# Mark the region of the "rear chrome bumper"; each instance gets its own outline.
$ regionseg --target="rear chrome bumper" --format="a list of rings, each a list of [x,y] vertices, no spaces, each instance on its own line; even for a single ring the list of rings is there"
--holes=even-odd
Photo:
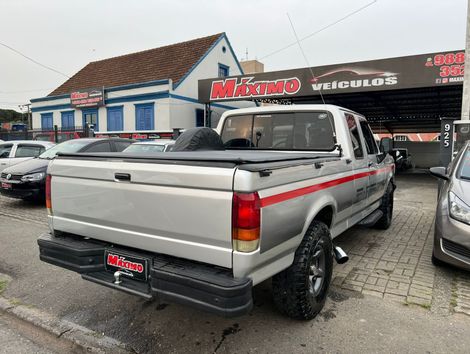
[[[253,307],[252,290],[252,280],[247,278],[243,279],[234,279],[231,270],[201,263],[159,254],[142,252],[134,249],[127,251],[150,259],[149,280],[145,282],[123,277],[120,284],[115,284],[114,274],[105,270],[105,250],[114,245],[69,234],[62,234],[57,237],[47,233],[40,236],[38,240],[41,260],[82,274],[82,278],[111,288],[149,299],[157,298],[162,301],[179,303],[227,317],[233,317],[243,315],[249,312]],[[126,249],[116,245],[120,249]]]

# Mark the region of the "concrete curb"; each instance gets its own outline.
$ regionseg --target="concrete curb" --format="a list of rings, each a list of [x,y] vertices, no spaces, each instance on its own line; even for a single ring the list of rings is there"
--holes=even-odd
[[[0,296],[0,311],[5,312],[44,330],[54,335],[59,338],[69,341],[82,348],[86,351],[92,353],[106,353],[110,352],[118,354],[128,354],[134,351],[127,349],[124,344],[112,338],[108,337],[84,327],[65,320],[63,320],[34,308],[19,304]]]

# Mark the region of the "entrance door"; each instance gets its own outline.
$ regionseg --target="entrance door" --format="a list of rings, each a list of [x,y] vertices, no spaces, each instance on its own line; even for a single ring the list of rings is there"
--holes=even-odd
[[[196,109],[196,127],[204,127],[204,110],[202,109]]]
[[[95,131],[99,131],[98,120],[98,109],[87,109],[82,111],[82,124],[84,128],[88,125],[91,126],[92,124],[94,132]]]

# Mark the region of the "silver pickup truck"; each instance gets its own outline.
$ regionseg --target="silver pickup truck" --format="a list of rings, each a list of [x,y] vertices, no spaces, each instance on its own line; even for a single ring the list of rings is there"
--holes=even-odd
[[[348,257],[333,244],[333,239],[356,224],[387,229],[392,221],[394,178],[393,158],[379,148],[364,117],[347,109],[330,105],[299,105],[259,107],[226,112],[221,118],[216,131],[208,128],[191,129],[181,135],[171,152],[140,155],[127,153],[64,154],[52,161],[48,169],[46,198],[51,232],[39,237],[40,260],[83,274],[84,279],[146,298],[181,303],[226,316],[237,316],[249,312],[253,306],[252,287],[272,277],[274,302],[281,312],[295,319],[312,319],[323,307],[331,280],[334,259],[343,263]],[[216,145],[205,144],[198,131],[204,131]]]

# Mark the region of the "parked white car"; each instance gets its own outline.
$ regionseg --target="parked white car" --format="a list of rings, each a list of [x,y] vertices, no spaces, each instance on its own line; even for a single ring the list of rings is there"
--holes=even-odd
[[[43,141],[18,140],[14,141],[10,141],[0,142],[0,171],[8,167],[12,166],[16,164],[33,158],[38,156],[48,149],[54,146],[55,144],[51,142]]]
[[[162,139],[157,139],[150,141],[140,141],[133,144],[126,148],[123,152],[136,153],[141,154],[159,152],[166,152],[170,151],[176,140]]]

